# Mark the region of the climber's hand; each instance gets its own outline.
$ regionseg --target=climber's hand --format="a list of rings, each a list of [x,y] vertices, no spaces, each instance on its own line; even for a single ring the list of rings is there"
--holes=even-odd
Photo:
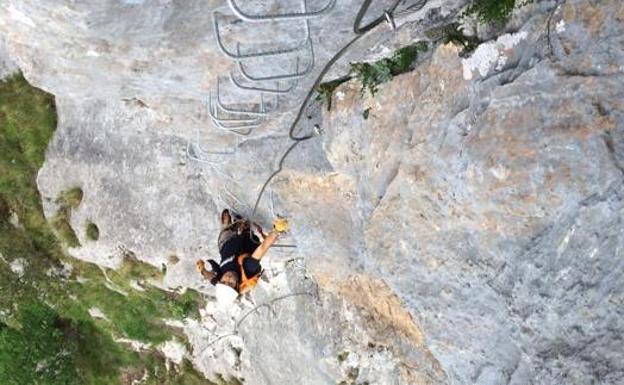
[[[274,220],[273,224],[273,228],[277,233],[281,233],[285,232],[289,230],[289,224],[286,218],[279,217]]]
[[[196,265],[197,270],[201,273],[202,272],[205,270],[205,262],[202,260],[197,260]]]

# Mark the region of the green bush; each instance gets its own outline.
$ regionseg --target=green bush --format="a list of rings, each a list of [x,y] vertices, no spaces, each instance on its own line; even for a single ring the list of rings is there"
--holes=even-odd
[[[51,224],[55,231],[57,235],[63,242],[63,243],[69,247],[80,247],[81,245],[73,229],[70,224],[70,213],[68,209],[64,209],[59,211],[51,220]]]

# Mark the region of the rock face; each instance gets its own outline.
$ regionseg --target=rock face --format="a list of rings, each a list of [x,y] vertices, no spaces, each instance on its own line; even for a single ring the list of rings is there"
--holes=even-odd
[[[8,76],[18,71],[18,67],[13,61],[10,56],[7,52],[3,41],[0,38],[0,79],[3,79]]]
[[[331,112],[313,102],[299,130],[309,133],[313,124],[320,124],[323,134],[296,147],[260,203],[257,219],[267,225],[275,212],[292,218],[293,230],[282,242],[298,246],[272,250],[265,263],[268,280],[234,308],[220,309],[211,300],[200,321],[190,320],[183,325],[193,347],[192,362],[210,378],[238,378],[254,384],[446,384],[618,384],[624,375],[623,341],[624,247],[624,4],[617,0],[572,0],[529,5],[515,14],[506,31],[480,30],[488,40],[468,58],[460,58],[457,46],[436,44],[413,71],[381,86],[376,97],[361,96],[358,83],[349,82],[338,88]],[[114,1],[91,3],[4,0],[0,5],[0,28],[9,54],[32,83],[57,95],[59,126],[38,179],[47,215],[54,215],[56,194],[77,185],[84,189],[83,203],[70,218],[83,247],[70,250],[76,257],[114,267],[127,249],[156,266],[167,265],[166,285],[195,287],[212,297],[212,292],[194,271],[194,259],[216,255],[217,214],[224,205],[250,215],[260,187],[291,142],[286,135],[295,107],[328,57],[349,40],[356,1],[339,2],[328,16],[310,22],[318,66],[288,96],[280,98],[277,112],[247,137],[207,128],[206,96],[234,63],[216,51],[209,10],[228,11],[214,2]],[[350,61],[376,57],[403,43],[424,39],[426,30],[448,23],[465,1],[433,1],[401,20],[395,33],[382,26],[363,38],[333,71],[339,75]],[[252,102],[237,91],[224,90],[225,100],[249,108]],[[100,240],[90,242],[84,233],[87,220],[98,224]],[[228,22],[225,29],[242,40],[245,24]],[[243,37],[256,44],[270,33],[261,31]],[[283,67],[262,59],[253,68]],[[199,155],[198,143],[207,150],[228,153]],[[280,22],[267,30],[290,30]],[[371,15],[383,9],[381,2],[370,8]]]
[[[570,1],[555,10],[549,44],[544,34],[549,14],[528,19],[519,32],[480,46],[470,59],[460,60],[454,47],[438,47],[431,60],[382,89],[377,98],[358,102],[357,89],[348,86],[325,122],[324,148],[338,173],[352,178],[365,242],[366,270],[379,271],[421,323],[431,350],[450,378],[460,383],[498,384],[555,383],[616,383],[622,380],[621,353],[617,353],[622,333],[623,180],[623,28],[624,8],[620,2],[603,2],[599,5]],[[370,108],[368,121],[362,117],[363,109]]]

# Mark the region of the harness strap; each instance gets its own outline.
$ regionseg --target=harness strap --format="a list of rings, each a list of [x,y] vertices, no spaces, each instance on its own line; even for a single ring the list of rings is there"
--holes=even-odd
[[[243,264],[244,258],[250,257],[249,254],[242,254],[237,257],[237,263],[239,266],[241,274],[240,276],[240,280],[238,284],[238,290],[240,294],[244,294],[253,288],[257,283],[260,277],[264,271],[263,269],[255,275],[251,277],[247,277]]]

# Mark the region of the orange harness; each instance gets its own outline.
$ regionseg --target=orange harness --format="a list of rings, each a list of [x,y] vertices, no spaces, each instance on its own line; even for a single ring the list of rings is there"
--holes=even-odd
[[[237,257],[237,262],[239,266],[241,274],[240,277],[240,281],[238,287],[238,291],[240,294],[244,294],[250,291],[254,287],[255,287],[259,280],[264,270],[262,270],[257,274],[251,277],[247,277],[244,270],[243,265],[243,261],[249,254],[242,254]]]

